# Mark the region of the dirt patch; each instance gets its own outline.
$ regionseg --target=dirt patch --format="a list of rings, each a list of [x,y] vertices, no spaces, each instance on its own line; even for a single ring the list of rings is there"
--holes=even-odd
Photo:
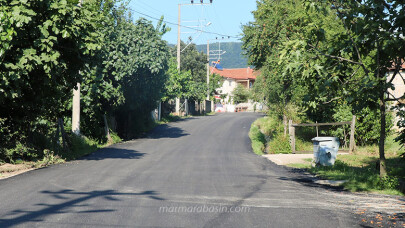
[[[265,154],[267,155],[262,155],[265,157],[278,165],[295,164],[309,164],[311,163],[303,159],[308,159],[313,158],[313,154]]]
[[[3,179],[11,177],[28,171],[35,169],[33,164],[29,163],[19,164],[11,164],[8,163],[0,165],[0,179]]]

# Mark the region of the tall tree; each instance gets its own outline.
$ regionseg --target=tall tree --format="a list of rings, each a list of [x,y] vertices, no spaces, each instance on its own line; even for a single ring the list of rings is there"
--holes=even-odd
[[[343,101],[352,106],[355,112],[367,107],[373,110],[378,110],[380,117],[380,135],[379,140],[380,162],[380,176],[386,175],[386,168],[384,150],[384,143],[386,136],[386,111],[387,101],[394,100],[388,97],[389,93],[388,89],[393,87],[392,80],[398,75],[399,67],[404,57],[404,14],[403,1],[379,1],[375,0],[359,1],[289,1],[263,0],[258,3],[258,12],[263,12],[256,18],[263,18],[274,17],[264,12],[269,12],[274,8],[288,5],[298,8],[294,11],[283,11],[287,24],[292,18],[295,23],[291,24],[290,31],[295,34],[283,39],[283,28],[289,28],[275,23],[269,31],[276,33],[275,35],[266,36],[245,40],[253,62],[258,62],[257,66],[265,66],[268,57],[272,52],[274,42],[278,42],[278,65],[282,67],[282,75],[294,78],[294,82],[309,89],[304,93],[304,105],[313,110],[331,111],[333,106],[338,102]],[[258,23],[248,29],[261,29],[265,34],[268,24]],[[395,70],[394,77],[387,81],[387,72],[392,66]],[[330,112],[327,116],[332,116]]]
[[[49,134],[49,129],[45,127],[39,128],[41,121],[55,123],[57,118],[63,116],[66,111],[65,101],[70,100],[72,90],[77,82],[82,82],[82,76],[78,74],[90,60],[96,50],[100,48],[101,40],[96,28],[96,21],[99,16],[98,12],[91,11],[86,7],[80,8],[75,4],[64,0],[12,1],[0,0],[0,17],[5,18],[0,23],[0,38],[1,42],[0,57],[0,116],[10,133],[0,137],[13,136],[7,140],[1,139],[3,147],[14,147],[17,141],[22,141],[29,145],[35,141],[34,134]]]

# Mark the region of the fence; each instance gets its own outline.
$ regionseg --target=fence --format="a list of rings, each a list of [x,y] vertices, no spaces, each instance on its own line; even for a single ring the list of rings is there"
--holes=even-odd
[[[355,127],[355,122],[356,118],[353,114],[352,121],[343,122],[325,123],[321,123],[301,124],[294,124],[291,119],[290,121],[289,119],[289,129],[290,141],[292,153],[296,153],[295,142],[295,128],[298,127],[316,127],[317,136],[319,136],[318,129],[319,126],[329,126],[344,125],[349,124],[351,125],[350,138],[349,149],[349,153],[353,152],[355,148],[355,141],[354,137]]]

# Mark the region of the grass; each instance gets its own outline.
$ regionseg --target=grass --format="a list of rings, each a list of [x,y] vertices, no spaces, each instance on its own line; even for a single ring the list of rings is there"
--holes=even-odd
[[[306,169],[310,172],[324,179],[339,180],[349,180],[343,184],[344,188],[353,192],[369,192],[393,195],[404,195],[399,189],[399,179],[405,179],[405,161],[399,157],[403,149],[398,143],[394,142],[393,137],[387,138],[386,159],[388,170],[388,176],[382,179],[379,176],[379,171],[377,170],[378,154],[378,146],[372,146],[358,147],[356,151],[352,154],[344,155],[339,155],[334,166],[326,167],[312,167],[310,163],[302,164],[290,164],[291,167]]]
[[[266,142],[266,140],[264,134],[262,133],[257,125],[257,124],[256,120],[254,123],[252,123],[249,133],[249,136],[251,140],[252,144],[252,148],[254,153],[259,155],[263,155],[264,153]]]
[[[358,146],[353,154],[343,155],[339,155],[334,166],[326,167],[311,167],[311,158],[304,163],[298,164],[290,164],[287,166],[304,169],[322,178],[334,180],[348,180],[343,185],[345,189],[355,192],[371,192],[383,194],[398,195],[404,195],[399,189],[400,179],[405,180],[405,160],[399,156],[405,152],[405,148],[395,141],[395,135],[392,135],[387,138],[385,148],[388,175],[384,178],[380,178],[377,164],[379,157],[378,146],[374,145],[364,146]],[[249,134],[252,141],[252,148],[255,153],[260,155],[266,152],[270,153],[291,153],[288,135],[284,137],[282,122],[272,117],[265,117],[256,120],[252,125]],[[311,130],[304,129],[300,134],[297,134],[296,143],[296,149],[299,151],[313,151],[313,144],[305,138],[305,133]]]

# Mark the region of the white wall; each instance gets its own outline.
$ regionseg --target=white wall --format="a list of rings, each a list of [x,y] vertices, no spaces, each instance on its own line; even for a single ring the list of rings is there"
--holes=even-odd
[[[236,88],[237,84],[235,80],[233,79],[225,79],[221,87],[216,90],[221,94],[227,94],[227,96],[225,100],[225,103],[229,101],[229,97],[232,95],[232,91]]]

